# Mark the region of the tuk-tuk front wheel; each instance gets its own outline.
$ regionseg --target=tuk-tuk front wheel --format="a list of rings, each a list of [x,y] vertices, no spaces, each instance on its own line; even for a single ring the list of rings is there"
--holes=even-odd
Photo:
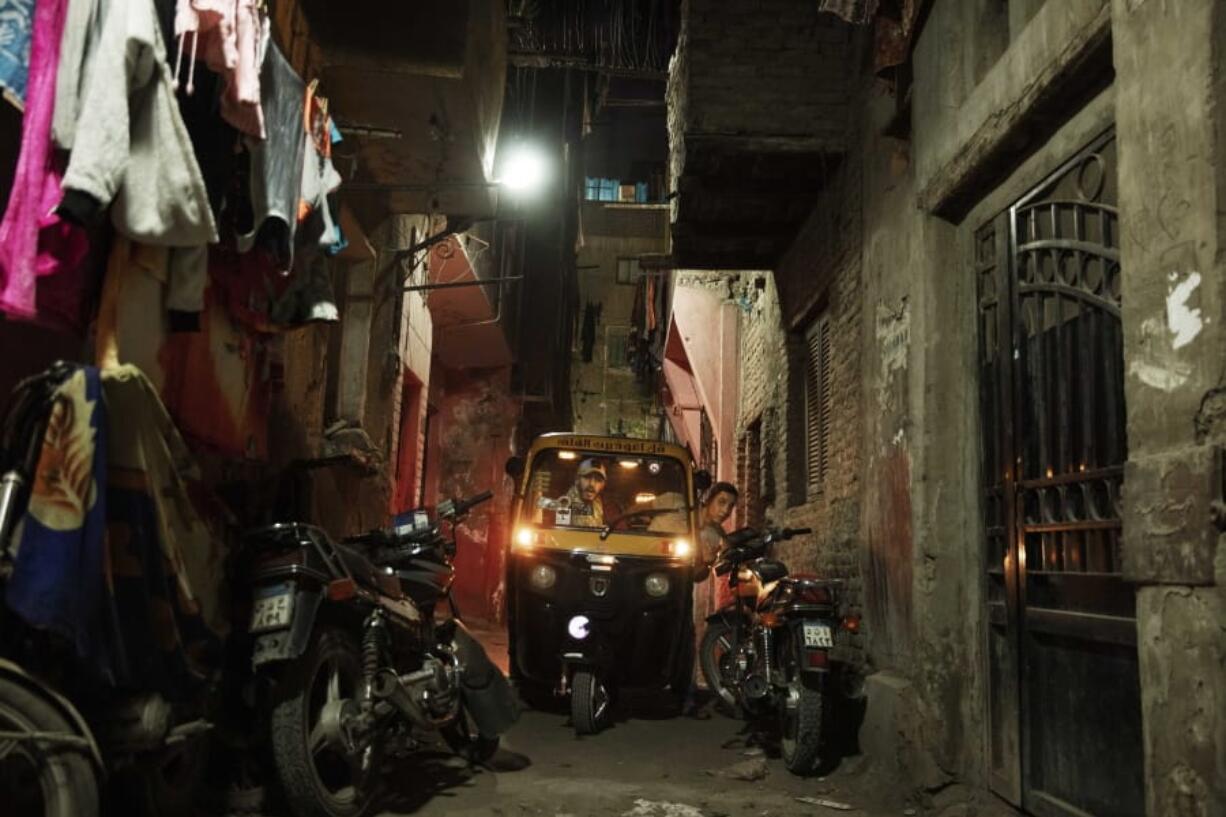
[[[603,727],[610,704],[609,692],[592,671],[581,668],[574,673],[571,686],[571,719],[577,734],[584,735],[596,734]]]

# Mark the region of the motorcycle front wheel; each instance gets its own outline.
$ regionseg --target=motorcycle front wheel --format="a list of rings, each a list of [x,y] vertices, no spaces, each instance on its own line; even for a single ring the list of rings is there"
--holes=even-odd
[[[739,716],[741,711],[737,698],[731,687],[732,673],[731,663],[735,655],[736,635],[734,628],[728,623],[723,621],[715,621],[708,623],[699,648],[699,660],[703,676],[710,691]]]
[[[96,773],[87,750],[46,741],[0,739],[0,790],[3,794],[5,813],[40,815],[47,817],[97,817],[99,804]],[[0,732],[69,734],[75,735],[73,728],[54,706],[22,685],[0,678]]]
[[[327,704],[346,698],[355,699],[362,680],[362,670],[356,646],[341,630],[326,628],[317,632],[306,652],[287,667],[278,685],[278,698],[271,715],[271,738],[275,769],[287,804],[297,817],[360,817],[368,811],[372,801],[370,779],[377,771],[373,758],[347,752],[344,746],[328,741],[322,717]]]

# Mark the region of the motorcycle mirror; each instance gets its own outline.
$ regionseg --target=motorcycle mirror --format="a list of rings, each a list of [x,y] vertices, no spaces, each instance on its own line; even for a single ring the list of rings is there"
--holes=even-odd
[[[694,472],[693,477],[694,488],[700,493],[705,492],[712,484],[712,476],[708,470],[701,469]]]
[[[516,480],[524,474],[525,466],[525,462],[523,458],[519,456],[510,456],[505,463],[505,471],[507,475]]]

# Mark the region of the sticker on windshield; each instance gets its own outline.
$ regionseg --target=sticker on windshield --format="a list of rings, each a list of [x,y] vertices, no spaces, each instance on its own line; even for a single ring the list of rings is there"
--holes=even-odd
[[[571,525],[571,519],[572,515],[570,509],[560,509],[556,511],[555,524],[559,526],[567,526]]]

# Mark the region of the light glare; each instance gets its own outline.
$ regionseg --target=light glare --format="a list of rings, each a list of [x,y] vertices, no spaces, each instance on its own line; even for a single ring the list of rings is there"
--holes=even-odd
[[[519,145],[511,149],[502,166],[500,182],[503,187],[514,194],[530,194],[539,190],[545,183],[548,171],[548,166],[544,156],[539,150],[526,145]]]

